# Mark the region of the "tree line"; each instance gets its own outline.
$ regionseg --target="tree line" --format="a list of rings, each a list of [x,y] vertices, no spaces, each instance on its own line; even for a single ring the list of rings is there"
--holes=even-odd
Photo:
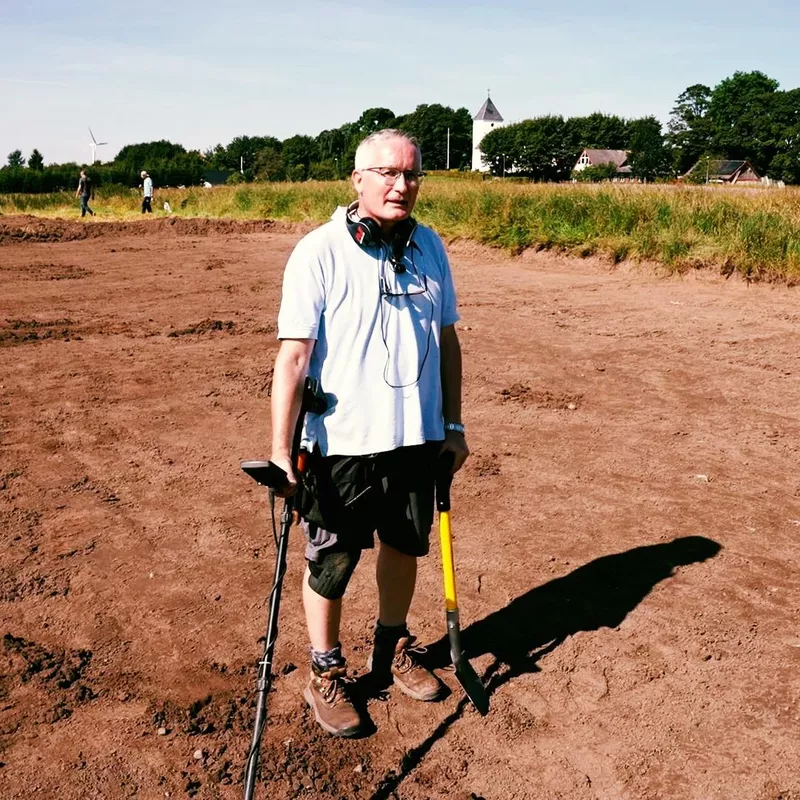
[[[800,183],[800,89],[780,92],[778,82],[761,72],[737,72],[712,88],[698,83],[689,87],[678,96],[665,131],[654,116],[631,120],[599,112],[583,117],[542,116],[492,130],[480,144],[492,175],[514,174],[542,181],[568,180],[582,148],[626,150],[633,177],[645,180],[670,179],[684,174],[702,158],[748,159],[759,173],[790,183]],[[472,117],[466,108],[454,109],[438,104],[423,104],[409,114],[397,116],[388,108],[368,108],[357,120],[312,136],[296,135],[282,141],[272,136],[236,136],[228,145],[219,144],[204,151],[186,151],[182,145],[164,141],[126,145],[110,163],[89,165],[89,173],[97,185],[138,186],[141,169],[146,169],[160,186],[197,185],[209,170],[229,171],[229,182],[327,180],[343,179],[353,170],[355,149],[364,136],[381,128],[396,127],[414,136],[421,145],[426,170],[471,169]],[[26,161],[19,149],[9,154],[7,165],[0,169],[0,192],[47,192],[75,188],[79,164],[44,165],[43,155],[35,149]],[[601,179],[613,177],[614,168],[602,167],[581,172],[580,179]]]
[[[540,117],[493,130],[481,141],[481,149],[494,174],[513,172],[536,180],[555,181],[568,179],[583,148],[626,150],[633,177],[645,180],[669,179],[684,175],[699,161],[724,159],[749,160],[759,174],[790,183],[800,183],[800,89],[779,92],[779,82],[758,71],[736,73],[711,88],[700,83],[689,87],[677,97],[665,132],[656,117],[628,120],[600,113],[568,119],[557,116]],[[615,168],[601,167],[574,174],[578,178],[601,179],[614,176]],[[705,173],[697,172],[696,179],[702,179]]]
[[[536,118],[493,130],[480,141],[484,159],[494,174],[512,173],[541,181],[561,181],[570,179],[578,157],[584,148],[630,151],[629,159],[634,177],[646,180],[654,180],[670,173],[670,153],[659,122],[655,117],[627,120],[615,115],[609,115],[598,112],[584,117],[565,118],[554,115]],[[616,173],[616,167],[603,166],[574,173],[577,179],[601,180],[611,177]]]
[[[163,141],[128,145],[122,148],[111,163],[88,165],[87,170],[95,185],[139,186],[141,170],[147,170],[160,186],[198,185],[208,171],[230,171],[229,182],[270,181],[334,180],[345,178],[352,172],[356,147],[364,137],[377,130],[389,127],[398,128],[414,136],[425,154],[425,164],[427,169],[468,169],[471,163],[472,137],[472,117],[466,108],[454,109],[438,104],[422,104],[409,114],[397,116],[388,108],[369,108],[357,120],[335,129],[325,130],[316,136],[295,135],[283,141],[271,136],[237,136],[227,145],[219,144],[204,151],[187,151],[179,144]],[[25,192],[51,192],[74,188],[81,167],[74,163],[45,166],[38,150],[32,153],[27,165],[20,150],[9,153],[7,166],[0,168],[0,193]]]

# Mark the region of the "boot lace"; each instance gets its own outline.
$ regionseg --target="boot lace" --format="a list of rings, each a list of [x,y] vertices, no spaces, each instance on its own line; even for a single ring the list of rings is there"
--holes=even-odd
[[[414,644],[416,637],[412,636],[395,657],[394,661],[394,665],[397,670],[403,673],[409,672],[413,669],[423,667],[414,658],[427,653],[427,648],[419,644]]]
[[[343,668],[334,668],[318,676],[318,684],[320,689],[320,693],[324,701],[328,705],[333,706],[343,701],[348,701],[348,692],[351,685],[354,681],[348,676]]]

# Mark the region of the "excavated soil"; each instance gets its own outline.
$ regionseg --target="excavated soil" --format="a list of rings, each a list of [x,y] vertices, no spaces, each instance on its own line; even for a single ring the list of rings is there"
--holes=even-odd
[[[257,798],[400,800],[798,800],[800,796],[800,421],[800,314],[796,289],[746,284],[707,273],[664,279],[651,270],[538,254],[514,260],[458,243],[451,250],[462,312],[458,326],[465,362],[465,416],[472,456],[453,486],[453,518],[464,648],[491,693],[491,712],[483,719],[466,702],[448,665],[438,545],[422,565],[410,622],[451,693],[440,703],[419,704],[392,691],[367,703],[375,731],[358,741],[336,741],[319,732],[301,696],[309,669],[300,601],[302,535],[292,533]],[[274,552],[266,492],[239,471],[239,460],[268,456],[270,383],[282,267],[301,230],[270,224],[167,219],[115,224],[3,217],[0,221],[0,612],[0,796],[7,798],[238,798],[252,729],[256,664],[261,652]],[[363,675],[375,613],[374,552],[367,553],[347,594],[342,641],[356,675]]]

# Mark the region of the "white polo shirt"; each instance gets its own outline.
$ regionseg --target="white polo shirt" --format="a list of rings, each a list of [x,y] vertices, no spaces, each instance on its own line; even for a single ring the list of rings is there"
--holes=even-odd
[[[352,238],[345,224],[345,208],[339,207],[328,222],[303,238],[296,246],[285,268],[282,300],[278,321],[278,339],[316,339],[308,375],[318,379],[329,405],[323,415],[307,415],[303,439],[304,446],[318,445],[323,455],[365,455],[444,438],[440,368],[440,336],[442,327],[452,325],[459,319],[450,267],[443,243],[431,229],[418,224],[404,256],[405,272],[396,272],[389,261],[390,249],[384,244],[362,249]]]

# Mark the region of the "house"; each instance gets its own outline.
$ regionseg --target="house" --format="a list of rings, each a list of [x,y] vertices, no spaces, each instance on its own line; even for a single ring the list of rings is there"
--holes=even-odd
[[[617,168],[617,173],[621,176],[631,176],[631,169],[627,162],[629,151],[623,150],[597,149],[584,149],[581,153],[573,169],[578,172],[582,171],[588,167],[597,166],[608,164],[614,164]]]
[[[748,160],[733,160],[701,158],[683,177],[703,178],[705,182],[734,184],[743,183],[756,183],[762,180]]]

